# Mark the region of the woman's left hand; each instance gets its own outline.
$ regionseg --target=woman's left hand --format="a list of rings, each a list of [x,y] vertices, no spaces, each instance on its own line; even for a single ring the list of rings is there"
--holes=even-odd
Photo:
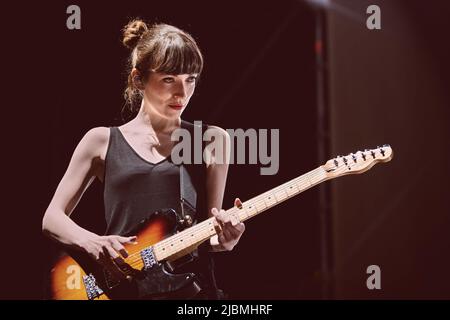
[[[231,251],[238,242],[240,238],[245,230],[245,225],[241,222],[234,216],[226,213],[226,211],[222,209],[220,211],[216,208],[212,208],[211,212],[216,219],[217,223],[218,223],[217,227],[218,233],[216,239],[211,238],[211,243],[213,247],[214,251]],[[235,206],[240,206],[241,202],[238,197],[235,200]]]

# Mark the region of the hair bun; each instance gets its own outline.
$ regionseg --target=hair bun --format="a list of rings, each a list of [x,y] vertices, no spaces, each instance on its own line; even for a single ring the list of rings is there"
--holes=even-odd
[[[128,49],[133,50],[142,36],[147,30],[148,32],[148,27],[146,23],[143,21],[139,19],[135,19],[131,21],[123,28],[123,43]]]

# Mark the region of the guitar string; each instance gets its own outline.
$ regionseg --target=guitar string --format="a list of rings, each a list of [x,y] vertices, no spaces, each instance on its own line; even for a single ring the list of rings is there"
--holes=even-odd
[[[247,210],[243,212],[247,217],[243,218],[248,218],[261,212],[266,210],[275,205],[280,201],[286,200],[304,191],[308,188],[313,186],[316,183],[320,183],[324,177],[325,179],[323,167],[319,167],[305,174],[262,194],[254,198],[254,200],[250,202],[256,207],[256,212],[248,214]],[[286,193],[286,198],[281,199],[267,205],[265,199],[269,199],[278,192],[281,190]],[[181,234],[177,234],[178,237],[170,237],[172,238],[176,238],[162,245],[160,241],[161,246],[168,247],[169,244],[173,248],[173,242],[177,242],[186,235]],[[135,255],[139,255],[139,257],[133,261],[129,262],[134,265],[136,263],[142,266],[142,259],[139,252],[132,254]],[[172,254],[175,255],[179,252],[189,247],[178,243],[174,249],[179,251]],[[291,187],[296,184],[299,190],[290,195],[286,190],[286,189]],[[336,167],[336,169],[344,167],[354,166],[357,163],[353,162],[354,163],[341,164]],[[204,233],[205,229],[211,227],[207,226],[198,229],[194,232],[200,233],[200,232]],[[233,207],[227,211],[234,211],[229,214],[234,214],[237,209],[240,214],[240,209]],[[263,210],[259,211],[257,210],[258,204],[262,204],[264,202]],[[317,178],[317,177],[321,178],[317,182],[311,183],[311,179]],[[197,243],[206,240],[204,239],[193,243]],[[309,181],[309,183],[304,181],[306,177]],[[207,239],[211,234],[204,238]],[[248,209],[252,207],[249,205]],[[177,249],[181,247],[181,250]],[[270,197],[266,196],[270,195]],[[238,220],[242,220],[242,218]],[[171,256],[169,255],[165,257]]]
[[[303,175],[293,179],[254,198],[255,200],[251,201],[252,206],[249,206],[248,209],[256,206],[256,212],[248,215],[247,210],[243,212],[234,206],[226,211],[234,211],[229,213],[233,215],[237,209],[237,213],[245,213],[246,217],[244,218],[249,218],[278,204],[279,201],[283,201],[295,196],[304,191],[315,184],[320,183],[322,179],[319,179],[317,182],[311,183],[311,179],[318,178],[326,178],[326,177],[323,167],[319,167]],[[167,247],[169,246],[177,251],[180,247],[181,250],[186,249],[191,245],[205,240],[198,241],[194,242],[187,246],[180,243],[180,238],[184,240],[187,235],[179,233],[169,238],[172,240],[162,244],[163,240],[153,246],[154,248],[159,247]],[[284,191],[287,196],[280,200],[276,200],[268,205],[265,199],[269,199],[280,191]],[[137,259],[130,261],[125,261],[130,265],[141,265],[143,264],[140,251],[129,256],[129,257],[138,256]],[[190,232],[199,233],[205,233],[206,229],[210,228],[209,223],[196,230]],[[340,164],[335,168],[338,169],[345,167],[351,167],[358,163],[353,162]],[[285,190],[295,185],[299,188],[291,195]],[[264,206],[261,211],[257,209],[258,205],[262,204],[264,202]],[[176,255],[179,252],[176,252],[172,255]],[[306,177],[309,181],[304,181]],[[174,242],[179,244],[174,246]],[[207,220],[203,221],[203,223],[209,221]],[[244,219],[238,219],[241,221]]]
[[[250,217],[246,211],[242,212],[240,208],[232,207],[226,211],[234,211],[229,214],[243,213],[249,218],[278,204],[278,202],[286,200],[299,194],[316,183],[321,183],[320,179],[317,182],[311,183],[312,179],[317,178],[326,178],[326,177],[323,167],[319,167],[303,175],[293,179],[277,187],[263,193],[255,197],[253,201],[250,200],[242,204],[244,205],[251,201],[251,206],[246,208],[256,207],[255,213],[250,213]],[[166,243],[162,244],[163,240],[152,246],[155,247],[169,247],[175,249],[181,248],[185,249],[190,247],[179,243],[181,239],[185,239],[187,235],[179,233],[170,237],[171,240]],[[128,265],[138,265],[142,264],[141,252],[139,251],[126,258]],[[273,197],[276,199],[275,194],[284,190],[286,197],[280,200],[276,200],[269,204],[264,200]],[[210,229],[210,225],[209,223],[199,228],[200,223],[197,226],[198,230],[187,232],[185,233],[207,233],[206,229]],[[294,185],[297,186],[297,190],[291,195],[285,190],[294,186]],[[349,163],[346,165],[345,163],[337,166],[336,169],[344,167],[352,166],[356,163]],[[258,210],[258,205],[260,205],[264,202],[264,206],[262,210]],[[130,261],[133,256],[138,256],[137,259]],[[204,223],[210,220],[210,219],[201,222]],[[198,244],[199,241],[193,242]],[[238,220],[243,221],[243,218]],[[174,246],[175,243],[179,244]]]
[[[179,241],[186,238],[186,234],[201,233],[208,233],[211,227],[209,222],[213,220],[211,218],[202,222],[195,227],[198,230],[189,230],[189,232],[181,232],[171,237],[171,240],[166,242],[163,240],[159,243],[153,246],[157,250],[163,247],[168,247],[172,249],[176,243],[174,250],[180,248],[184,249],[188,248],[192,243],[185,246]],[[247,205],[251,201],[250,207],[256,207],[256,215],[258,212],[258,205],[264,204],[264,208],[260,212],[270,208],[271,205],[276,205],[276,201],[268,205],[265,200],[269,194],[271,198],[274,192],[269,191],[255,197],[253,201],[249,200],[243,204]],[[132,254],[125,259],[125,261],[128,265],[133,266],[142,264],[141,251]],[[292,185],[297,185],[298,190],[296,191],[300,192],[311,185],[304,181],[300,183],[296,181],[299,178],[305,176],[301,176],[288,182],[285,187],[289,187]],[[316,176],[322,176],[323,172],[319,173],[315,172],[310,179]],[[232,211],[231,214],[234,214],[237,208],[233,207],[226,211]],[[297,192],[291,195],[292,196],[297,195]],[[289,194],[284,200],[289,198]],[[201,242],[200,241],[196,241],[193,243]]]
[[[260,195],[255,197],[253,201],[249,200],[246,202],[251,202],[257,210],[249,215],[247,211],[242,212],[247,216],[238,220],[242,221],[246,218],[249,218],[278,204],[279,201],[284,201],[301,193],[314,185],[324,181],[322,177],[316,182],[312,183],[310,180],[318,176],[323,176],[324,170],[322,166],[321,166],[305,174],[266,192]],[[127,269],[123,274],[128,275],[132,274],[136,271],[132,266],[139,266],[143,265],[143,262],[139,252],[130,255],[131,258],[134,255],[139,255],[138,259],[130,262],[129,266],[134,269],[131,270]],[[352,167],[358,163],[353,160],[353,163],[346,163],[340,164],[334,169],[338,169],[344,167]],[[286,193],[286,198],[279,200],[276,199],[276,194],[281,190]],[[276,201],[267,205],[265,200],[267,195],[273,195]],[[172,242],[171,246],[173,246],[173,242],[177,242],[178,238],[186,236],[180,233],[177,237],[173,236],[168,239],[173,238],[173,240],[164,245],[166,246]],[[206,225],[199,228],[195,232],[199,233],[207,228],[211,228],[205,222],[212,219],[211,218],[203,222]],[[287,187],[291,188],[296,184],[297,190],[291,195],[286,191]],[[233,207],[228,210],[233,215],[237,210],[239,217],[242,210],[235,207]],[[264,203],[264,207],[259,211],[256,204]],[[175,253],[174,256],[183,249],[186,249],[190,246],[181,246],[182,249]],[[154,247],[159,246],[164,240],[152,246]],[[306,177],[309,181],[309,184],[301,180],[305,180]],[[202,240],[203,241],[212,235],[210,234]],[[250,204],[247,209],[251,208]],[[270,197],[266,198],[270,200]],[[374,156],[373,160],[375,160]],[[321,172],[314,172],[319,171]]]
[[[322,182],[322,178],[327,178],[323,165],[305,174],[291,180],[281,185],[263,193],[255,197],[253,201],[251,199],[243,203],[243,207],[247,204],[251,204],[247,209],[253,207],[257,210],[253,213],[248,214],[247,210],[242,211],[234,206],[226,211],[233,211],[229,214],[241,213],[245,213],[246,216],[238,220],[243,221],[256,215],[276,205],[280,202],[284,201],[299,194],[318,183]],[[213,220],[210,218],[194,226],[198,230],[183,231],[172,236],[153,245],[153,248],[157,250],[163,250],[161,247],[167,248],[170,244],[170,248],[179,251],[171,255],[175,255],[183,250],[188,248],[194,244],[200,243],[212,236],[215,232],[215,228],[212,235],[207,233],[210,229],[210,223],[206,223]],[[130,255],[124,260],[127,265],[133,268],[143,265],[141,254],[142,250]],[[186,239],[186,236],[191,233],[204,234],[209,234],[204,239],[194,242],[187,246],[180,243],[182,239]],[[272,196],[276,199],[275,194],[283,190],[287,196],[280,200],[276,200],[267,205],[266,199],[270,199]],[[335,168],[335,170],[345,167],[352,167],[359,163],[352,160],[352,162],[338,164]],[[291,188],[295,185],[297,187],[296,191],[290,195],[286,190],[287,188]],[[321,178],[312,184],[310,180],[315,178]],[[258,205],[264,204],[262,210],[258,210]],[[362,160],[363,158],[356,153],[354,155]],[[170,254],[161,260],[171,256]],[[130,270],[131,274],[136,270]],[[129,274],[126,270],[124,273]],[[350,158],[350,155],[345,156]],[[370,155],[365,156],[370,157]],[[174,245],[176,243],[179,245]]]
[[[305,188],[310,187],[312,184],[305,181],[295,181],[301,178],[307,178],[304,176],[309,175],[308,180],[313,179],[317,177],[321,177],[324,175],[323,168],[319,167],[306,174],[296,178],[286,183],[271,190],[261,194],[255,197],[253,201],[249,200],[243,203],[243,206],[250,201],[252,205],[249,207],[254,207],[256,208],[263,203],[265,206],[262,211],[268,209],[272,206],[277,204],[278,200],[277,200],[270,204],[266,203],[265,199],[274,197],[275,193],[280,192],[280,189],[286,192],[287,197],[279,201],[283,201],[298,194],[295,192],[290,196],[285,189],[295,185],[297,186],[297,190],[299,193],[305,190]],[[190,245],[184,246],[179,243],[181,239],[185,240],[186,234],[191,234],[191,232],[199,233],[211,228],[209,223],[204,223],[211,221],[209,219],[202,222],[201,224],[205,224],[204,226],[198,227],[197,226],[198,230],[187,232],[181,232],[171,237],[171,240],[166,243],[162,244],[160,243],[166,241],[162,240],[159,244],[152,246],[165,247],[173,247],[175,242],[179,245],[174,247],[179,247],[186,248]],[[129,256],[130,257],[139,255],[139,257],[136,261],[142,261],[141,260],[140,251]],[[234,211],[238,210],[239,214],[241,211],[235,207],[230,208],[226,211]],[[129,263],[129,262],[129,258],[126,258],[126,262]],[[317,169],[321,169],[320,172],[315,172],[313,171],[320,171]],[[130,261],[130,263],[136,262],[134,261]],[[258,208],[255,212],[258,213]],[[231,212],[232,215],[236,212]],[[197,243],[197,241],[193,243]],[[313,172],[315,173],[311,174]]]

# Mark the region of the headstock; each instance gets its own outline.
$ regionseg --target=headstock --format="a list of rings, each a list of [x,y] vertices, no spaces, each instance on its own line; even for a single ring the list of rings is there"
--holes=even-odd
[[[379,162],[389,162],[393,157],[393,149],[388,145],[384,145],[379,148],[361,151],[344,156],[339,156],[333,159],[328,160],[322,167],[324,168],[328,177],[333,178],[348,174],[357,174],[362,173],[370,169],[374,165]]]

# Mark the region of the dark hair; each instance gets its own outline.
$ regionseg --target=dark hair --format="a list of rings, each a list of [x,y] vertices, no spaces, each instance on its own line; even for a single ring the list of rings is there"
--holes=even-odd
[[[161,72],[169,74],[188,74],[195,73],[199,75],[203,68],[203,58],[199,48],[193,38],[187,33],[173,26],[159,23],[159,24],[148,25],[140,19],[134,19],[127,24],[123,29],[123,44],[131,50],[129,61],[128,80],[124,95],[126,102],[124,107],[128,106],[131,113],[135,112],[142,100],[142,95],[140,91],[136,86],[131,76],[131,72],[134,67],[138,70],[142,83],[146,82],[151,72]]]

